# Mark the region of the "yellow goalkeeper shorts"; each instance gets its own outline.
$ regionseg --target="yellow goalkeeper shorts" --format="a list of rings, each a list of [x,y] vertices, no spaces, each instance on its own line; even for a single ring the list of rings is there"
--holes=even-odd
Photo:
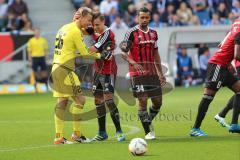
[[[65,67],[58,64],[54,64],[52,68],[50,88],[51,86],[53,93],[53,97],[73,97],[82,94],[81,88],[81,84],[79,79],[75,72]]]

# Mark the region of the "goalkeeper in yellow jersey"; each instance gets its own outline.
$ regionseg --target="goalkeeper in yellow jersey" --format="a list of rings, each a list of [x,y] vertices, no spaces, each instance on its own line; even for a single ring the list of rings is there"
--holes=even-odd
[[[58,101],[55,110],[55,125],[56,133],[55,137],[54,144],[69,144],[74,143],[65,139],[63,134],[64,122],[67,118],[65,113],[68,106],[69,98],[71,98],[76,103],[72,107],[71,114],[72,112],[73,129],[72,140],[76,142],[85,143],[90,141],[80,132],[80,121],[77,116],[83,108],[85,102],[85,98],[82,94],[80,85],[81,85],[77,75],[74,73],[75,67],[75,58],[80,56],[84,58],[84,57],[107,60],[110,59],[112,54],[111,51],[106,51],[101,54],[96,52],[98,51],[93,47],[87,48],[83,40],[83,35],[88,33],[93,32],[92,27],[92,21],[93,15],[91,9],[85,7],[81,7],[77,12],[78,14],[78,18],[74,18],[74,22],[67,24],[60,28],[57,34],[55,44],[54,57],[53,62],[52,73],[50,78],[52,83],[50,84],[53,91],[53,96],[58,98],[57,101]]]

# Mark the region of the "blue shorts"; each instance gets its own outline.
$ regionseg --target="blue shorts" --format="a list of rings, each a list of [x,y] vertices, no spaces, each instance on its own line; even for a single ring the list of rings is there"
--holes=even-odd
[[[48,70],[47,69],[47,65],[46,64],[45,57],[32,57],[32,68],[35,72],[39,70],[42,71]]]

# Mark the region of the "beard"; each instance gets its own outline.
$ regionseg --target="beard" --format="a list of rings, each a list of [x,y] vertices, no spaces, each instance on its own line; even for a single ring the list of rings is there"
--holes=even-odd
[[[140,24],[140,27],[144,29],[146,29],[148,27],[148,23],[143,23],[145,24]]]

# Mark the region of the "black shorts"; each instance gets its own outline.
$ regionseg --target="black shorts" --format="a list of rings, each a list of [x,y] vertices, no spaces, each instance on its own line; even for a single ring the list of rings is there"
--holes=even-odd
[[[94,96],[98,95],[109,94],[113,94],[114,92],[115,76],[116,75],[106,74],[102,74],[95,72],[93,82],[93,89],[92,87],[93,94]]]
[[[157,75],[153,75],[151,76],[135,76],[131,78],[131,82],[133,94],[134,97],[137,98],[146,97],[151,98],[159,96],[162,96],[162,90],[160,81],[158,76]]]
[[[47,70],[47,65],[46,64],[45,57],[33,57],[32,60],[32,68],[36,73],[38,70],[43,71]]]
[[[220,87],[228,86],[226,87],[231,88],[238,80],[237,76],[236,76],[230,72],[229,71],[227,67],[223,67],[219,65],[215,64],[209,63],[207,69],[207,76],[205,84],[205,87],[216,91],[220,89]]]

